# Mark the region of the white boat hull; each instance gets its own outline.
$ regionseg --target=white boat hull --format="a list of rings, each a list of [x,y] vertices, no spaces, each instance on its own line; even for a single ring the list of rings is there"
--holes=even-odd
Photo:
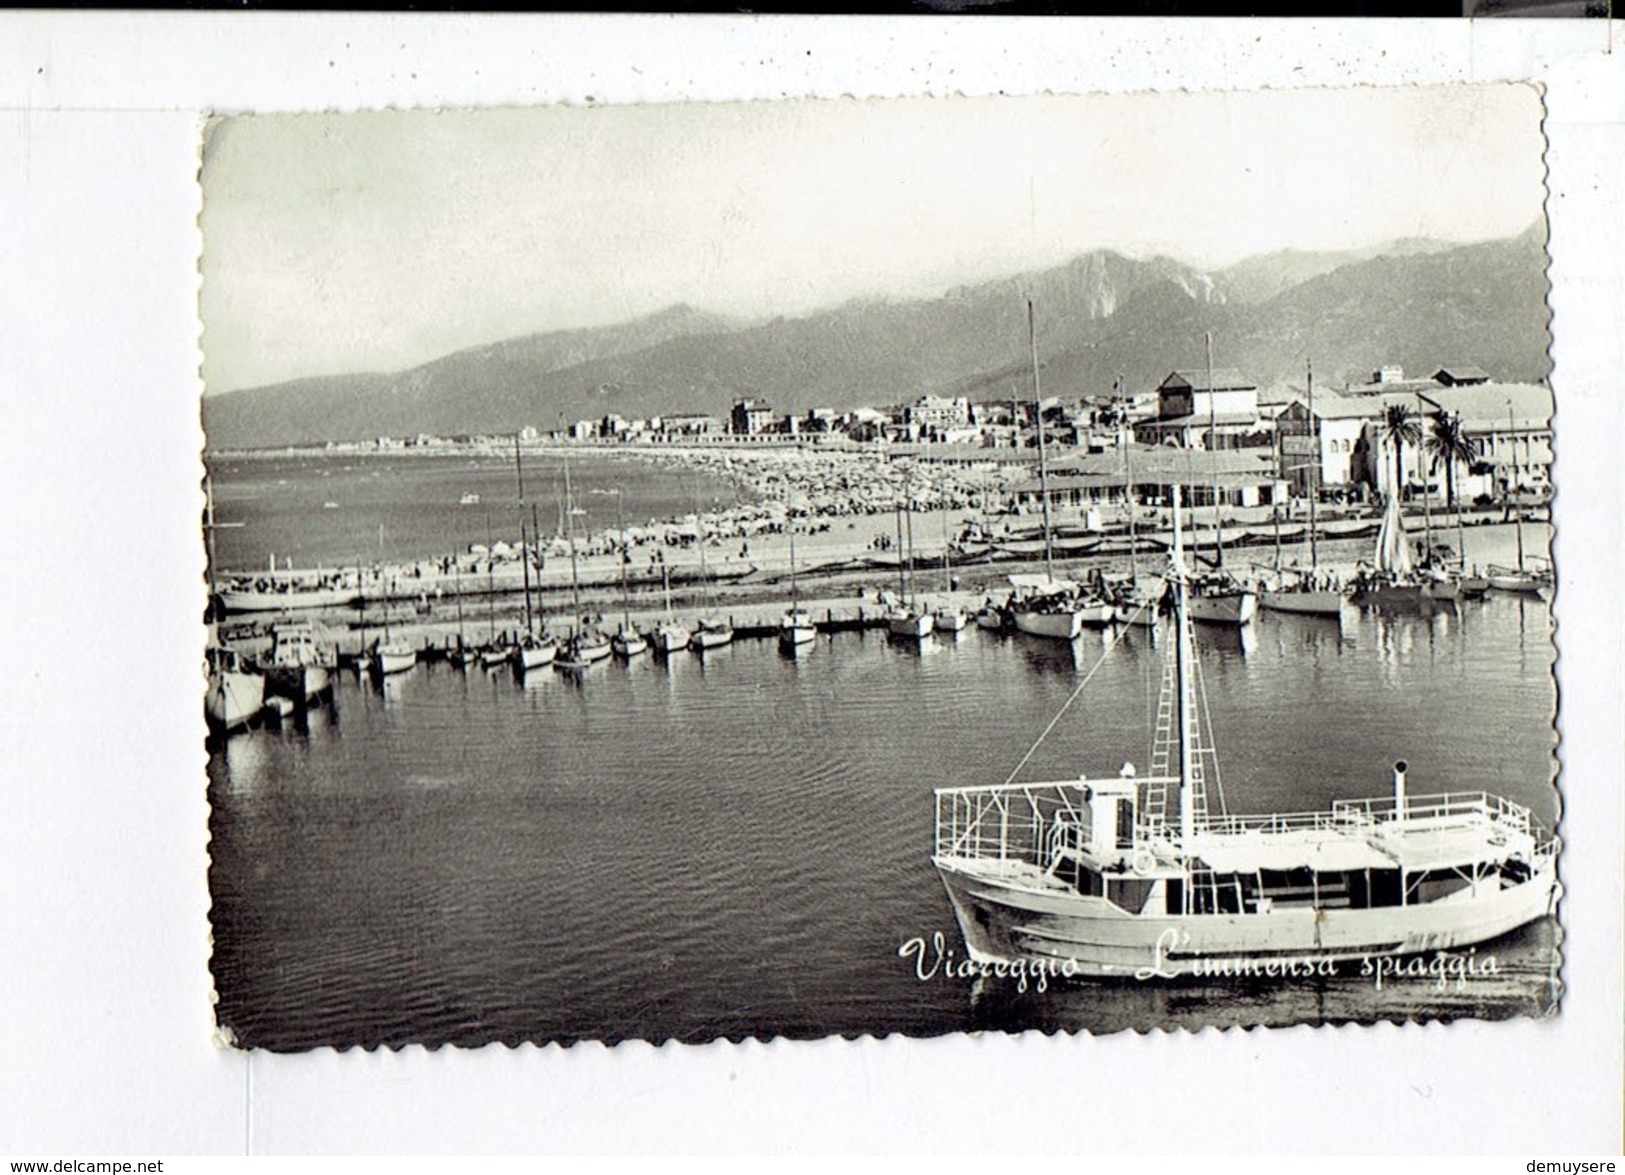
[[[963,611],[958,609],[938,611],[934,616],[934,630],[941,632],[958,633],[964,630],[969,624],[969,619]]]
[[[687,629],[679,625],[662,624],[656,628],[651,640],[652,647],[657,654],[667,654],[683,650],[688,646],[691,636]]]
[[[1258,606],[1268,610],[1285,613],[1307,615],[1340,616],[1344,598],[1341,592],[1326,590],[1277,590],[1265,588],[1258,593]]]
[[[977,613],[976,620],[978,627],[990,631],[1002,631],[1005,624],[1005,618],[1003,613],[996,609],[984,608]]]
[[[227,613],[274,612],[347,607],[357,602],[358,594],[354,589],[329,589],[280,592],[242,589],[224,589],[219,594],[220,604]]]
[[[265,702],[265,680],[261,675],[231,670],[211,671],[205,705],[206,715],[211,725],[225,733],[247,726],[263,709]]]
[[[1254,618],[1258,605],[1258,596],[1255,592],[1243,590],[1190,596],[1187,601],[1187,610],[1192,620],[1202,623],[1214,624],[1243,625],[1248,623]]]
[[[613,651],[610,641],[599,638],[570,643],[554,662],[555,667],[568,670],[579,670],[608,659]]]
[[[817,639],[817,629],[805,613],[794,613],[781,619],[777,637],[781,646],[793,648],[811,643]]]
[[[904,615],[894,615],[887,618],[888,631],[891,635],[912,640],[922,640],[934,630],[934,618],[930,613],[916,614],[911,613]]]
[[[373,663],[379,673],[386,676],[408,671],[415,666],[417,658],[416,651],[407,646],[380,646],[375,650]]]
[[[1019,631],[1030,635],[1071,641],[1081,635],[1083,624],[1079,613],[1072,610],[1052,612],[1030,611],[1018,608],[1013,610],[1012,617],[1015,628]]]
[[[614,655],[628,660],[642,654],[648,650],[649,646],[648,640],[636,631],[618,633],[612,640],[612,648]]]
[[[701,652],[731,644],[734,636],[732,628],[708,628],[702,627],[694,632],[690,639],[690,647]]]
[[[1552,913],[1558,893],[1554,858],[1547,855],[1529,879],[1507,888],[1481,887],[1479,894],[1466,900],[1430,902],[1411,906],[1352,909],[1278,908],[1265,913],[1151,916],[1129,913],[1102,897],[1032,889],[995,875],[1000,864],[948,857],[933,858],[953,906],[970,956],[980,964],[1015,963],[1067,968],[1052,974],[1167,980],[1236,974],[1236,968],[1299,960],[1358,963],[1379,957],[1451,950],[1493,939]]]
[[[545,642],[532,645],[520,646],[514,652],[515,664],[522,672],[544,668],[554,663],[558,653],[557,645],[551,642]]]

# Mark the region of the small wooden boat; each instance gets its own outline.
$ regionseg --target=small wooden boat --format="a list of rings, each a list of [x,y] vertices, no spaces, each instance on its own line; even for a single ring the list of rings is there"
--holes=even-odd
[[[611,642],[601,633],[589,630],[567,640],[553,663],[556,668],[569,671],[579,671],[609,659],[612,653]]]
[[[409,645],[398,642],[381,642],[374,647],[370,664],[374,673],[380,676],[388,676],[401,673],[413,668],[417,661],[417,652]]]
[[[657,624],[651,638],[651,646],[656,654],[664,656],[688,648],[692,634],[687,628],[671,619],[666,619]]]
[[[781,647],[791,649],[812,643],[817,638],[817,630],[810,614],[798,609],[793,609],[780,619],[778,630],[778,640]]]
[[[934,618],[931,613],[907,606],[900,606],[891,610],[887,616],[887,628],[890,635],[909,640],[920,640],[930,635],[934,628]]]
[[[970,623],[969,618],[965,611],[957,606],[946,606],[935,611],[933,619],[934,631],[955,634],[964,630]]]
[[[1006,626],[1007,618],[1004,610],[991,603],[986,603],[976,613],[976,625],[983,630],[998,632],[1003,631]]]
[[[734,638],[734,631],[729,621],[717,619],[701,619],[690,638],[690,647],[695,651],[701,653],[730,644]]]
[[[552,664],[558,655],[558,643],[548,637],[540,637],[526,633],[513,648],[511,654],[516,668],[523,672],[544,668]]]
[[[617,631],[611,641],[612,651],[615,656],[629,660],[647,651],[650,643],[634,626],[627,624]]]

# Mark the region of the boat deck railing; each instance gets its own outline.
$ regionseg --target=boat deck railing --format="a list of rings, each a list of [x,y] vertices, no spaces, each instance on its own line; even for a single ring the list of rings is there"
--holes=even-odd
[[[1408,843],[1431,832],[1443,835],[1475,827],[1531,836],[1543,851],[1551,840],[1527,807],[1491,793],[1481,791],[1426,794],[1407,797],[1402,813],[1393,796],[1333,802],[1329,810],[1272,814],[1208,816],[1197,828],[1202,835],[1284,834],[1294,832],[1401,834]],[[952,857],[1027,861],[1044,865],[1048,832],[1057,820],[1080,823],[1086,819],[1088,779],[1074,781],[942,789],[936,791],[936,855]],[[1142,819],[1134,831],[1133,849],[1166,847],[1177,825],[1150,824]],[[1178,788],[1177,777],[1144,777],[1135,782]]]

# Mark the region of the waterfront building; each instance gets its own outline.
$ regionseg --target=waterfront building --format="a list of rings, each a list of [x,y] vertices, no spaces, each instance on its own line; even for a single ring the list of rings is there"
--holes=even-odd
[[[773,409],[762,400],[751,398],[737,400],[733,405],[730,418],[731,432],[736,435],[755,435],[769,431],[774,419]]]
[[[1171,444],[1186,448],[1201,448],[1211,451],[1231,449],[1267,449],[1273,445],[1273,423],[1260,410],[1257,383],[1234,369],[1216,369],[1210,374],[1204,370],[1173,371],[1159,386],[1157,415],[1134,424],[1135,439],[1146,444]]]
[[[1048,465],[1048,494],[1052,511],[1122,506],[1131,494],[1138,505],[1171,507],[1175,486],[1184,502],[1196,506],[1212,506],[1216,496],[1227,507],[1267,506],[1284,500],[1285,486],[1277,474],[1271,451],[1262,449],[1208,451],[1160,445],[1136,445],[1094,453],[1082,453],[1054,459]],[[1024,510],[1038,511],[1042,504],[1042,481],[1036,477],[1012,486],[1012,500]]]

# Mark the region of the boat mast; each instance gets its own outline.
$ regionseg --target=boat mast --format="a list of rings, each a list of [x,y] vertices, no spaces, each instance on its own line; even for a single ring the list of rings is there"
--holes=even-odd
[[[620,575],[623,597],[623,632],[630,633],[630,603],[627,567],[629,560],[629,544],[625,533],[624,512],[621,495],[617,491],[617,520],[619,536],[618,555],[620,566]]]
[[[1426,550],[1423,562],[1424,567],[1431,563],[1434,547],[1431,529],[1430,499],[1431,495],[1431,474],[1427,469],[1423,459],[1425,452],[1418,445],[1418,467],[1422,480],[1422,490],[1424,521],[1424,539]],[[1417,413],[1419,418],[1423,417],[1422,396],[1417,392]]]
[[[536,504],[531,503],[531,541],[537,548],[538,558],[536,582],[536,594],[535,617],[536,627],[545,633],[546,628],[543,604],[543,595],[541,579],[540,552],[540,536],[539,523]]]
[[[521,556],[524,592],[524,625],[527,636],[534,636],[534,630],[532,625],[529,551],[529,539],[526,532],[524,486],[523,481],[522,459],[519,436],[516,432],[514,439],[518,500],[521,517]]]
[[[216,569],[217,555],[215,511],[212,487],[212,473],[206,473],[205,483],[206,495],[206,517],[205,530],[207,538],[208,572],[209,596],[207,615],[210,620],[217,619],[218,593]]]
[[[456,598],[458,627],[458,650],[461,651],[465,646],[463,595],[461,584],[461,569],[457,554],[454,549],[451,556],[454,575],[454,589]]]
[[[1026,301],[1035,409],[1035,417],[1039,454],[1039,465],[1046,574],[1051,584],[1055,583],[1051,534],[1050,502],[1047,473],[1047,456],[1037,347],[1034,303],[1030,297]]]
[[[487,551],[486,555],[488,576],[488,590],[489,644],[494,647],[496,643],[495,622],[495,600],[493,540],[489,507],[485,511],[485,518],[487,525]]]
[[[899,594],[901,602],[906,603],[906,583],[904,571],[904,539],[902,519],[903,499],[900,492],[897,500],[895,513],[896,517],[897,543],[898,552],[897,557],[897,564],[899,580]]]
[[[792,618],[799,610],[799,599],[796,564],[794,529],[792,524],[790,531],[790,555],[791,587],[792,595],[791,608]]]
[[[1508,480],[1508,501],[1512,506],[1516,523],[1518,570],[1522,574],[1525,566],[1525,553],[1522,522],[1522,501],[1515,501],[1515,481],[1518,475],[1518,466],[1516,455],[1515,425],[1512,401],[1507,399],[1509,426],[1508,445],[1512,458],[1512,470]]]
[[[1210,424],[1209,438],[1213,496],[1215,567],[1222,568],[1224,563],[1219,500],[1219,476],[1216,458],[1218,447],[1216,427],[1216,401],[1212,357],[1211,332],[1205,332],[1205,337]]]
[[[1114,400],[1119,416],[1119,434],[1122,439],[1122,450],[1124,458],[1125,484],[1125,502],[1128,510],[1130,575],[1131,585],[1137,586],[1138,581],[1137,564],[1137,549],[1134,488],[1132,469],[1132,431],[1127,429],[1127,411],[1122,402],[1122,385],[1125,377],[1120,373],[1114,386]]]
[[[1187,613],[1187,574],[1184,559],[1179,487],[1174,486],[1174,536],[1173,576],[1175,587],[1175,622],[1177,627],[1175,658],[1175,683],[1178,726],[1178,771],[1180,787],[1181,846],[1188,855],[1195,832],[1195,799],[1193,726],[1194,718],[1190,685],[1191,663],[1191,633]]]
[[[912,465],[906,485],[905,504],[907,581],[907,604],[912,609],[914,602],[914,573],[912,523]]]
[[[1313,392],[1312,359],[1306,362],[1308,400],[1307,407],[1312,441],[1309,468],[1310,475],[1309,484],[1310,511],[1309,542],[1311,570],[1318,570],[1317,519],[1318,491],[1318,476],[1322,459],[1318,420],[1314,413]]]
[[[571,563],[572,596],[574,613],[571,626],[573,632],[579,636],[581,630],[581,609],[576,548],[573,535],[573,518],[574,510],[570,482],[569,467],[567,457],[564,463],[564,518]]]

